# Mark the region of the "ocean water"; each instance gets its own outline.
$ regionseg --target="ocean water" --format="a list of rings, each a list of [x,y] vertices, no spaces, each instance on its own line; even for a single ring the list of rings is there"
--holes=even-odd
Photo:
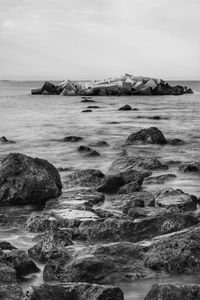
[[[167,138],[182,138],[186,143],[180,146],[136,145],[128,148],[128,154],[133,155],[139,154],[155,156],[164,162],[173,161],[200,161],[200,117],[200,82],[177,82],[193,89],[194,94],[178,96],[161,96],[101,97],[93,97],[96,103],[81,103],[81,97],[41,96],[30,96],[30,89],[40,87],[43,82],[33,82],[1,81],[0,86],[0,136],[5,136],[10,140],[14,140],[16,144],[0,144],[0,160],[7,154],[11,152],[18,152],[32,156],[46,159],[57,167],[96,168],[106,172],[114,159],[121,153],[123,145],[128,135],[140,129],[155,126],[161,130]],[[177,188],[200,197],[199,175],[185,175],[178,173],[177,167],[172,164],[167,173],[173,173],[177,175],[176,179],[164,185]],[[106,140],[110,146],[103,148],[95,148],[102,156],[92,158],[81,155],[76,149],[79,144],[62,142],[63,138],[69,135],[77,135],[85,139],[80,143],[85,145],[100,140]],[[18,247],[27,250],[33,244],[31,235],[17,228],[0,228],[0,240],[12,241]],[[154,281],[147,280],[131,284],[123,285],[127,300],[142,300]],[[177,278],[171,278],[167,280],[182,282],[189,281],[193,282],[200,279],[193,277],[182,276]],[[118,108],[127,103],[138,111],[118,111]],[[83,113],[82,111],[90,105],[100,106],[91,113]],[[149,117],[157,115],[167,119],[151,120],[147,118],[138,118],[138,116]],[[148,186],[144,185],[144,189],[158,189],[162,186]]]

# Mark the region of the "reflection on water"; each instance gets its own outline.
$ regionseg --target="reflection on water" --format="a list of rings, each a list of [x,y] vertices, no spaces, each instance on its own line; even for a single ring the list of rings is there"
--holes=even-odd
[[[122,150],[121,146],[123,145],[128,135],[142,128],[155,126],[162,130],[167,138],[180,138],[187,142],[181,146],[168,146],[148,145],[132,146],[127,150],[130,155],[142,154],[155,156],[164,161],[189,161],[193,160],[200,161],[200,135],[199,131],[200,125],[200,82],[181,83],[192,87],[195,93],[191,95],[173,96],[95,97],[96,104],[101,107],[89,114],[81,113],[89,104],[80,102],[81,97],[39,96],[30,96],[30,89],[41,85],[41,83],[25,82],[0,82],[0,135],[17,142],[14,144],[0,144],[0,160],[6,154],[12,152],[20,152],[35,157],[45,158],[57,167],[98,168],[106,172],[110,164]],[[178,178],[165,184],[195,195],[200,196],[199,176],[178,174],[177,166],[172,166],[168,172],[176,174]],[[0,241],[5,239],[15,246],[26,250],[32,246],[32,235],[16,228],[0,229]],[[150,288],[154,279],[123,285],[127,300],[138,300],[143,299],[145,294]],[[99,140],[104,140],[108,142],[110,147],[96,148],[102,155],[96,158],[86,157],[76,151],[77,145],[93,143]],[[166,279],[173,282],[177,280],[181,282],[198,282],[198,277],[180,276]],[[66,143],[61,140],[68,135],[82,136],[84,140],[80,143]],[[127,103],[139,111],[118,111],[118,108]],[[164,118],[159,120],[151,120],[147,118],[138,118],[138,116],[145,116],[149,117],[157,115]],[[145,189],[156,189],[161,187],[152,185],[147,186],[143,185]],[[36,283],[41,280],[41,274],[34,279]],[[165,172],[157,172],[158,175]],[[62,176],[66,175],[62,172]]]

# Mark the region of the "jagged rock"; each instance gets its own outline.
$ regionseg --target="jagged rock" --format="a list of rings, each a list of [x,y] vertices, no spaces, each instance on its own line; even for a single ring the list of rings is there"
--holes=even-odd
[[[200,162],[187,162],[182,164],[181,164],[179,168],[179,171],[185,173],[190,172],[199,173],[200,171]]]
[[[143,129],[130,135],[129,136],[127,139],[127,144],[132,144],[136,142],[158,144],[162,145],[167,143],[167,141],[164,136],[163,134],[158,128],[154,127],[149,127],[151,128]]]
[[[47,81],[46,81],[43,86],[41,92],[42,95],[57,95],[58,93],[55,85]]]
[[[62,282],[70,281],[75,282],[85,282],[107,284],[114,282],[129,281],[146,275],[153,274],[146,268],[144,268],[143,263],[144,253],[147,249],[146,247],[130,243],[115,243],[111,244],[103,244],[86,247],[82,247],[79,251],[72,247],[68,247],[64,253],[57,253],[57,256],[49,259],[44,269],[43,275],[45,281],[54,281],[54,280]]]
[[[97,186],[102,183],[105,177],[105,176],[100,170],[96,169],[77,169],[74,171],[66,177],[66,183],[68,183],[69,181],[70,186],[76,185],[80,186],[91,187],[95,188]]]
[[[168,166],[167,165],[162,163],[157,159],[152,157],[138,156],[137,157],[131,156],[126,156],[124,157],[120,157],[115,160],[111,165],[109,169],[109,173],[115,173],[124,172],[130,170],[136,170],[140,172],[146,177],[150,175],[152,170],[167,170]]]
[[[53,248],[61,247],[65,247],[73,244],[71,240],[71,236],[70,231],[68,228],[64,228],[56,227],[56,229],[55,230],[45,231],[40,237],[38,243],[28,250],[28,252],[29,256],[40,261],[44,263],[45,262],[49,259],[51,252],[55,249]]]
[[[151,289],[147,294],[144,300],[196,300],[200,299],[200,285],[194,284],[187,284],[181,285],[165,283],[161,283],[157,284],[154,284]]]
[[[36,158],[32,158],[28,156],[22,154],[16,153],[11,153],[2,160],[0,168],[0,204],[2,205],[19,204],[23,205],[32,203],[37,204],[41,204],[50,199],[51,198],[59,196],[61,194],[62,186],[60,176],[56,168],[51,164],[47,161],[42,159]]]
[[[39,286],[34,286],[30,288],[26,291],[25,296],[23,300],[36,300],[34,299],[41,300],[123,300],[124,298],[123,293],[120,288],[112,286],[105,286],[93,284],[85,283],[74,283],[54,284],[50,285],[50,284],[45,283]]]
[[[108,175],[105,179],[101,186],[96,189],[100,192],[107,193],[114,193],[118,191],[121,187],[126,185],[130,183],[140,185],[141,187],[144,178],[142,174],[139,172],[135,170],[127,170],[129,171],[119,173],[119,174]]]
[[[164,174],[162,175],[154,176],[146,178],[145,181],[146,184],[162,184],[168,181],[172,180],[176,178],[176,175],[174,174]]]
[[[78,142],[83,140],[83,138],[78,136],[68,136],[64,138],[63,141],[66,142]]]
[[[125,111],[129,110],[133,110],[132,109],[130,105],[124,105],[124,106],[118,109],[119,110]]]
[[[167,208],[175,208],[183,210],[195,210],[196,208],[197,203],[197,199],[196,197],[183,192],[182,190],[170,188],[166,188],[166,189],[160,191],[156,193],[155,197],[156,205]]]
[[[96,156],[100,156],[100,152],[99,154],[96,150],[94,150],[89,147],[82,145],[78,147],[78,151],[85,154],[87,156],[93,156],[91,157]]]
[[[192,227],[172,234],[168,236],[157,238],[146,255],[145,265],[155,270],[163,270],[169,273],[180,273],[182,274],[187,273],[191,273],[193,274],[200,271],[200,235],[200,226]]]

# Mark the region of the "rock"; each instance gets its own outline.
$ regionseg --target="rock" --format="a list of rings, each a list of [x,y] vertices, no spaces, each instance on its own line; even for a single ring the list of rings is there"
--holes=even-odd
[[[139,95],[144,95],[149,96],[153,95],[153,91],[151,87],[143,87],[145,88],[141,88],[139,92],[141,94]]]
[[[99,106],[95,106],[91,105],[86,108],[88,109],[96,109],[101,108]]]
[[[158,116],[154,116],[150,117],[146,116],[139,116],[136,118],[140,119],[147,118],[145,119],[158,120],[165,120],[169,119],[169,118]]]
[[[78,136],[69,136],[65,137],[63,141],[66,142],[78,142],[83,140],[83,138]]]
[[[116,159],[111,165],[109,169],[109,173],[115,173],[124,172],[130,170],[136,170],[142,173],[144,177],[147,177],[153,174],[149,171],[158,170],[167,170],[168,166],[167,165],[162,163],[157,159],[152,157],[138,156],[124,156]]]
[[[192,89],[190,88],[186,89],[184,92],[185,94],[189,94],[193,93]]]
[[[109,145],[107,142],[102,140],[101,142],[101,140],[90,144],[89,145],[89,146],[94,147],[108,147]]]
[[[113,193],[117,192],[120,188],[121,187],[127,185],[125,184],[133,183],[137,185],[141,185],[143,181],[143,175],[137,171],[133,170],[127,170],[129,171],[119,173],[119,174],[108,175],[105,179],[101,186],[97,188],[97,191],[105,193]],[[125,189],[128,188],[127,186]]]
[[[103,182],[105,176],[100,170],[96,169],[77,169],[74,171],[66,177],[66,182],[68,183],[69,181],[70,186],[78,185],[79,186],[92,187],[94,188]]]
[[[66,228],[63,228],[57,227],[56,230],[45,231],[40,237],[38,243],[28,250],[28,252],[29,256],[44,263],[48,260],[54,248],[61,247],[65,247],[73,244],[71,240],[71,237],[70,230]]]
[[[39,88],[35,89],[31,89],[31,95],[41,95],[42,91],[42,88]]]
[[[9,140],[4,136],[0,138],[0,143],[3,144],[12,144],[17,142],[10,140]]]
[[[200,241],[200,229],[199,225],[195,227],[189,227],[188,229],[173,233],[173,234],[156,239],[152,246],[150,248],[148,253],[146,254],[145,265],[155,270],[163,270],[169,273],[178,273],[182,274],[187,273],[191,273],[193,274],[200,271],[200,253],[199,249]]]
[[[83,99],[85,100],[81,100],[81,102],[86,103],[93,103],[97,101],[90,99]]]
[[[109,284],[112,282],[119,282],[123,281],[130,282],[130,281],[150,274],[149,270],[143,266],[144,251],[146,250],[145,246],[142,246],[130,243],[114,243],[112,244],[105,244],[83,247],[79,251],[72,247],[68,247],[65,251],[65,257],[63,253],[58,253],[56,258],[50,258],[45,266],[43,274],[45,281],[54,281],[66,282],[70,281],[75,282],[86,282],[102,284]]]
[[[8,242],[6,241],[1,241],[0,244],[0,249],[3,250],[12,250],[17,248],[15,247]]]
[[[74,283],[54,284],[50,284],[44,283],[39,286],[34,286],[28,289],[25,294],[24,300],[36,300],[34,299],[43,300],[102,300],[123,300],[124,298],[123,293],[120,288],[112,286],[105,286],[93,284],[85,283]]]
[[[87,110],[82,110],[82,112],[86,113],[91,112],[93,111],[89,109],[85,109]]]
[[[181,285],[165,283],[161,283],[157,284],[154,284],[151,289],[147,294],[144,300],[196,300],[200,299],[200,285],[194,284],[187,284]]]
[[[172,180],[176,178],[176,175],[174,174],[164,174],[162,175],[149,177],[145,179],[145,183],[148,184],[163,184],[168,181]]]
[[[135,192],[136,192],[140,191],[142,187],[141,186],[139,183],[135,182],[131,182],[119,188],[118,193],[123,194],[127,194],[125,193],[131,194]]]
[[[137,132],[130,135],[129,136],[127,139],[127,144],[132,144],[136,142],[158,144],[162,145],[167,143],[167,141],[164,136],[163,134],[158,128],[154,127],[151,127],[147,129],[143,129]]]
[[[28,218],[25,226],[27,230],[31,231],[32,232],[43,232],[47,230],[52,230],[50,229],[56,228],[62,225],[63,224],[62,220],[57,219],[56,217],[47,212],[43,213],[32,213],[29,218]]]
[[[167,208],[175,208],[183,210],[195,210],[197,205],[197,199],[196,197],[183,192],[182,190],[170,188],[166,188],[166,189],[160,191],[156,193],[155,197],[156,205]]]
[[[122,107],[118,109],[124,111],[128,110],[132,110],[131,106],[129,105],[125,105]]]
[[[58,93],[55,85],[47,81],[46,81],[43,86],[41,92],[42,95],[57,95]]]
[[[100,156],[100,152],[99,154],[96,150],[94,150],[89,147],[82,145],[78,147],[78,151],[86,154],[86,156],[93,156],[91,157],[96,156]]]
[[[2,160],[0,168],[0,205],[20,204],[21,205],[33,203],[36,204],[41,204],[53,197],[58,197],[62,192],[62,185],[59,173],[55,167],[47,161],[42,159],[34,158],[21,154],[17,153],[11,153]]]
[[[185,162],[187,163],[182,163],[179,168],[179,171],[185,173],[190,172],[199,173],[200,171],[200,162]]]
[[[138,111],[140,109],[136,108],[131,109],[134,111]]]
[[[185,143],[183,140],[179,139],[175,138],[177,139],[169,139],[167,142],[168,144],[176,146],[177,145],[184,145]]]

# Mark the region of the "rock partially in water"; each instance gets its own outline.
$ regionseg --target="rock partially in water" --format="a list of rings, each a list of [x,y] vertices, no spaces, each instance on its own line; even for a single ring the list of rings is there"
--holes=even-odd
[[[65,181],[68,187],[69,186],[76,186],[95,187],[102,183],[105,177],[105,176],[100,170],[96,169],[77,169],[74,171],[66,177]]]
[[[57,228],[49,231],[45,231],[39,238],[39,239],[38,243],[28,250],[28,252],[29,256],[44,263],[48,260],[53,250],[58,247],[65,247],[73,244],[71,240],[71,234],[70,229],[66,228],[55,227]]]
[[[106,141],[102,140],[92,143],[90,143],[89,146],[94,147],[108,147],[109,145]]]
[[[88,109],[84,110],[81,111],[84,113],[88,113],[93,111],[89,109]]]
[[[124,300],[123,292],[120,288],[112,286],[107,286],[85,283],[73,283],[53,284],[49,284],[45,283],[39,286],[34,286],[28,289],[25,294],[24,300],[33,300],[37,299],[46,300]]]
[[[122,107],[118,109],[122,111],[132,110],[132,107],[129,105],[125,105]]]
[[[135,170],[127,170],[129,171],[119,173],[119,174],[108,175],[105,179],[101,186],[96,189],[100,192],[107,193],[114,193],[118,191],[121,187],[126,185],[130,183],[132,183],[132,186],[127,186],[121,191],[124,192],[127,188],[127,191],[132,188],[136,189],[136,187],[141,186],[144,178],[142,174],[139,172]]]
[[[168,166],[159,161],[158,159],[153,157],[139,156],[123,156],[118,158],[113,162],[109,168],[109,173],[115,173],[124,172],[130,170],[136,170],[142,173],[144,175],[143,176],[147,177],[151,175],[151,171],[156,170],[167,170]]]
[[[96,156],[100,156],[100,153],[95,150],[90,148],[90,147],[82,145],[80,146],[79,146],[77,150],[82,153],[86,155],[87,156],[95,157]]]
[[[166,188],[166,189],[160,191],[156,193],[155,197],[156,203],[158,206],[166,208],[175,208],[183,210],[195,210],[197,205],[197,198],[194,196],[183,192],[182,190],[170,188]]]
[[[169,273],[181,273],[179,274],[200,272],[200,226],[198,226],[189,228],[172,234],[168,236],[164,237],[157,238],[146,255],[145,265],[155,270],[163,270]]]
[[[81,101],[81,102],[86,103],[93,103],[97,101],[90,99],[84,99],[82,100]]]
[[[86,282],[102,284],[109,284],[113,282],[128,281],[155,273],[146,268],[145,268],[143,264],[144,252],[147,251],[147,247],[130,243],[114,243],[112,244],[100,244],[79,249],[73,247],[69,247],[65,249],[66,254],[58,254],[56,258],[49,259],[44,269],[43,275],[45,281],[50,281],[54,280],[62,282],[72,281],[73,282]]]
[[[182,164],[181,164],[179,168],[179,171],[185,173],[192,172],[196,173],[200,173],[200,162],[187,162]]]
[[[158,144],[163,145],[167,143],[167,141],[163,134],[158,128],[154,127],[149,127],[151,128],[143,129],[130,135],[129,136],[127,139],[127,144],[133,144],[137,142],[147,143]]]
[[[170,139],[166,142],[169,144],[174,146],[183,145],[186,143],[182,140],[177,138],[173,139]]]
[[[21,205],[33,203],[35,204],[39,204],[43,203],[51,198],[60,196],[62,192],[62,185],[59,173],[55,167],[47,161],[42,159],[34,158],[21,154],[17,153],[11,153],[2,160],[0,168],[0,205],[6,205],[19,204]]]
[[[165,283],[160,283],[152,286],[151,290],[149,291],[144,300],[196,300],[200,299],[200,285],[194,284],[187,284],[181,285]]]
[[[176,175],[174,174],[164,174],[162,175],[149,177],[145,179],[145,183],[148,184],[164,184],[164,183],[175,179],[176,177]]]
[[[68,136],[64,138],[63,141],[66,142],[78,142],[83,140],[83,138],[78,136]]]
[[[91,105],[86,108],[88,109],[96,109],[101,108],[99,106]]]
[[[14,144],[17,142],[10,140],[9,140],[4,136],[3,135],[0,139],[0,143],[3,144]]]

